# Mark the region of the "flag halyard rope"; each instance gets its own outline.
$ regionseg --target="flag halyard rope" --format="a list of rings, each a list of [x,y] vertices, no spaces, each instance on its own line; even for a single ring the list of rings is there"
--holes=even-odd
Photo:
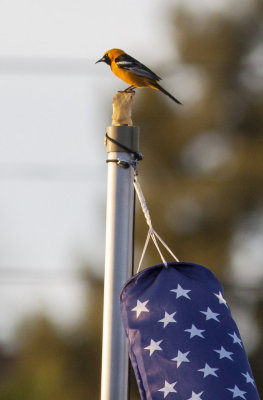
[[[166,268],[168,267],[168,264],[163,255],[158,244],[157,240],[157,238],[160,242],[178,263],[179,261],[178,259],[175,255],[164,241],[157,233],[154,229],[152,224],[150,215],[144,196],[136,174],[135,173],[134,182],[134,187],[141,206],[143,212],[148,226],[149,226],[149,228],[146,239],[145,243],[140,260],[138,266],[137,273],[139,272],[147,247],[149,243],[150,238],[152,239],[154,244],[158,251],[163,263]]]

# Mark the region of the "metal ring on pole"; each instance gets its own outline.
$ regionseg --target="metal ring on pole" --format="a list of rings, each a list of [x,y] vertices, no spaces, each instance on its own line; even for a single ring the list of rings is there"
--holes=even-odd
[[[120,147],[127,152],[134,155],[135,160],[139,161],[143,159],[142,153],[137,152],[116,140],[109,136],[107,132],[106,133],[105,138],[110,141],[116,145]],[[109,160],[105,161],[108,162],[109,162]]]

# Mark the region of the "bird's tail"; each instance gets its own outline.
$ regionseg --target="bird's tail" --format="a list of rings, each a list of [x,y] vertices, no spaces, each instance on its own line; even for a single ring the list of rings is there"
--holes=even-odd
[[[159,90],[170,98],[178,104],[182,105],[182,103],[168,92],[162,87],[157,83],[155,81],[152,85],[152,87]]]

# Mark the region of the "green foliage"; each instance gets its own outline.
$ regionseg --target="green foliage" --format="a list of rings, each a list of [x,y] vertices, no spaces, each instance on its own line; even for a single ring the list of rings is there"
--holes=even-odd
[[[33,318],[23,323],[19,330],[20,347],[15,357],[6,356],[0,351],[0,364],[8,366],[0,384],[0,400],[51,400],[56,399],[73,400],[82,400],[99,398],[100,387],[101,337],[103,285],[102,281],[93,277],[89,276],[89,287],[87,299],[87,313],[81,324],[68,333],[62,333],[45,317]],[[92,298],[92,308],[90,304],[90,298]]]

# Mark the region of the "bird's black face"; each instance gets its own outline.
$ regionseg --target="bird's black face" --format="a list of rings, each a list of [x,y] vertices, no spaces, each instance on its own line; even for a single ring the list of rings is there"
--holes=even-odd
[[[109,57],[108,54],[105,54],[102,58],[97,61],[96,63],[103,62],[104,62],[109,65],[111,65],[111,62]]]

